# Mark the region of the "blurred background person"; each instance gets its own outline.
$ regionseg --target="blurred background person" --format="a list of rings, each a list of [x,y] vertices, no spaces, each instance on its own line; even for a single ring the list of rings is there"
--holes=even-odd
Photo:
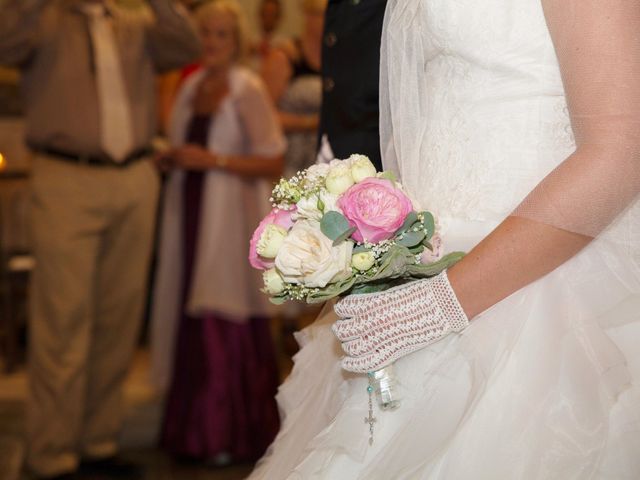
[[[251,54],[250,65],[254,70],[259,71],[262,67],[263,63],[269,56],[274,48],[285,42],[288,38],[279,31],[283,15],[283,8],[280,0],[260,0],[257,13],[258,27],[257,38],[255,38],[251,47]]]
[[[29,344],[28,466],[40,478],[74,478],[74,471],[83,478],[140,477],[138,469],[116,457],[122,420],[121,385],[127,371],[141,321],[158,189],[157,173],[146,159],[156,127],[154,73],[179,67],[199,56],[198,40],[186,16],[168,0],[148,0],[154,17],[123,12],[112,3],[99,0],[5,0],[0,11],[0,62],[21,68],[27,123],[26,141],[33,152],[31,226],[35,265],[32,281]]]
[[[302,0],[304,28],[300,36],[272,51],[265,63],[262,71],[265,82],[272,96],[277,103],[279,116],[282,126],[287,135],[288,148],[285,158],[285,175],[290,176],[314,163],[316,158],[317,140],[317,133],[322,96],[321,59],[324,16],[327,0]]]
[[[159,76],[157,81],[158,93],[158,98],[159,130],[161,134],[166,135],[171,111],[176,94],[180,84],[184,79],[200,67],[198,60],[178,70],[171,71]],[[208,0],[180,0],[187,10],[192,14],[199,6]]]
[[[281,173],[286,145],[273,105],[260,79],[242,65],[248,53],[245,19],[238,5],[230,0],[215,0],[200,7],[195,15],[204,51],[201,69],[185,80],[178,93],[170,124],[170,140],[174,148],[157,160],[161,168],[171,169],[165,192],[153,314],[152,340],[154,376],[158,384],[169,386],[160,444],[175,455],[221,464],[255,460],[262,454],[278,430],[279,420],[274,398],[278,381],[277,367],[267,314],[270,310],[265,296],[259,290],[263,282],[247,261],[248,241],[261,217],[269,210],[270,179],[277,178]]]

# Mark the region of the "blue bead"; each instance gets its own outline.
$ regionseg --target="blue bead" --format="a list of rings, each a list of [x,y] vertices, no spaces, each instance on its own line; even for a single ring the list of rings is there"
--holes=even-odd
[[[370,394],[373,390],[373,387],[372,386],[368,386],[367,389],[367,390]]]

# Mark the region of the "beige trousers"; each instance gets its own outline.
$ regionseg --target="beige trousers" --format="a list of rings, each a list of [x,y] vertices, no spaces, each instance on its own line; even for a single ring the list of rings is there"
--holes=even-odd
[[[115,454],[122,418],[121,391],[139,331],[143,311],[159,184],[155,169],[148,161],[139,161],[125,168],[85,166],[41,156],[33,161],[31,220],[33,248],[36,264],[31,287],[31,310],[29,328],[29,361],[30,397],[27,410],[28,468],[38,475],[53,475],[75,469],[81,457],[103,457]]]

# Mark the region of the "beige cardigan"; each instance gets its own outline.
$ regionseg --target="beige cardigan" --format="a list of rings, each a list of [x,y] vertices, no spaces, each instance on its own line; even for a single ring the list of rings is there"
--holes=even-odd
[[[193,275],[186,308],[189,314],[196,316],[209,312],[220,312],[230,321],[245,322],[249,316],[268,314],[272,309],[265,295],[258,290],[262,287],[261,273],[252,269],[248,262],[249,240],[255,228],[270,208],[268,200],[272,186],[268,180],[242,178],[238,175],[215,169],[207,172],[204,182],[199,233],[196,250]],[[181,301],[183,248],[182,243],[182,186],[184,171],[173,171],[168,180],[163,198],[158,262],[152,311],[153,380],[160,387],[165,388],[170,376],[177,321],[180,315]],[[284,152],[286,145],[274,108],[259,78],[247,70],[237,67],[230,72],[230,93],[222,103],[211,125],[208,142],[211,152],[229,155],[247,154],[277,156]],[[179,92],[170,123],[170,140],[173,146],[183,145],[187,126],[192,115],[191,104],[198,84],[205,74],[200,70],[189,77]]]

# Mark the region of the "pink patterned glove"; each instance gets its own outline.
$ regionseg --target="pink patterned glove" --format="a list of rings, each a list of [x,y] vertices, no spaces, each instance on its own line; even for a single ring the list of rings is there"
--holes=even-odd
[[[445,271],[432,278],[416,281],[378,293],[353,295],[346,297],[335,305],[334,310],[340,318],[332,327],[334,333],[341,342],[346,355],[342,361],[342,368],[348,371],[362,373],[376,371],[392,363],[397,359],[431,344],[452,332],[458,332],[464,329],[469,322],[448,280]]]

